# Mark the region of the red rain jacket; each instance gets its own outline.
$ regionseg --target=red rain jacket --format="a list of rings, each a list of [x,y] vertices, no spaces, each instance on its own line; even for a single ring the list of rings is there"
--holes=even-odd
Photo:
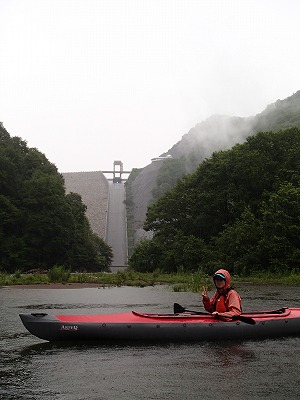
[[[225,287],[219,290],[217,290],[211,299],[204,297],[202,299],[205,310],[211,313],[215,311],[225,316],[236,316],[240,315],[242,311],[241,308],[241,298],[239,294],[235,290],[230,287],[230,281],[231,277],[228,271],[224,269],[220,269],[214,274],[220,273],[224,275],[226,279]]]

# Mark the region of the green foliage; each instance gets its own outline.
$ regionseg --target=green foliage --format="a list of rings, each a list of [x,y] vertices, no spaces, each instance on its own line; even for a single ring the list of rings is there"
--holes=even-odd
[[[28,148],[26,142],[17,137],[11,137],[4,128],[0,125],[0,251],[1,255],[0,264],[0,270],[12,273],[17,268],[25,271],[34,268],[48,269],[57,264],[69,266],[73,270],[105,270],[109,267],[112,257],[111,248],[105,244],[103,240],[95,236],[92,232],[85,214],[86,207],[83,203],[80,196],[73,193],[66,195],[63,177],[58,172],[55,166],[48,161],[44,154],[33,148]]]
[[[180,265],[187,271],[194,271],[201,267],[204,272],[212,273],[214,268],[225,267],[234,272],[247,275],[253,271],[264,270],[283,271],[299,267],[300,234],[299,230],[300,166],[299,160],[300,148],[300,129],[292,128],[287,130],[276,132],[262,132],[247,139],[246,143],[237,145],[230,150],[217,152],[202,163],[194,174],[188,175],[179,180],[175,187],[149,207],[144,228],[153,231],[154,235],[152,240],[140,243],[136,248],[130,260],[130,264],[135,270],[151,271],[159,266],[164,272],[175,272]]]
[[[253,128],[253,131],[256,132],[268,130],[276,131],[293,127],[300,127],[300,113],[299,108],[300,90],[291,96],[283,100],[278,100],[273,104],[269,106],[261,113],[256,116]]]
[[[136,286],[141,287],[165,284],[169,286],[168,290],[172,289],[174,292],[191,291],[198,293],[202,293],[202,286],[206,286],[212,289],[212,278],[200,270],[190,274],[186,272],[169,274],[165,274],[158,270],[151,273],[145,273],[137,272],[127,269],[126,271],[115,274],[102,272],[92,273],[72,273],[69,277],[67,281],[69,285],[81,283],[96,284],[104,288],[114,286]],[[290,271],[279,272],[269,271],[263,271],[252,273],[245,278],[238,276],[234,276],[234,284],[246,282],[247,284],[251,283],[258,284],[284,284],[294,286],[300,286],[300,270],[294,269]],[[18,278],[14,274],[0,273],[0,286],[9,285],[30,285],[32,284],[49,285],[50,281],[47,275],[38,273],[32,274],[22,274]],[[61,274],[60,276],[59,283],[64,283],[61,278]]]
[[[199,270],[193,273],[192,275],[191,282],[189,286],[192,292],[201,293],[203,289],[203,287],[210,287],[211,285],[211,279],[208,275],[203,272],[203,270],[199,269]]]
[[[142,272],[152,272],[159,268],[159,261],[161,258],[161,250],[159,245],[156,240],[141,240],[130,259],[129,266],[133,268],[134,270]]]
[[[157,186],[152,190],[153,199],[155,200],[161,197],[174,187],[178,180],[187,172],[185,166],[183,159],[166,159],[162,164],[161,168],[159,170],[157,178]]]
[[[48,275],[49,282],[54,283],[67,283],[70,277],[70,270],[62,266],[55,265],[49,270]]]
[[[17,269],[14,274],[14,276],[17,280],[18,279],[21,277],[21,270],[19,269]]]

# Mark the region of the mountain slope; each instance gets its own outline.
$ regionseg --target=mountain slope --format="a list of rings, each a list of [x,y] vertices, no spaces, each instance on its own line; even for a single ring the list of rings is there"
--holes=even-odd
[[[261,131],[278,131],[290,127],[300,127],[300,90],[291,96],[283,100],[278,100],[274,103],[267,106],[265,110],[255,116],[243,118],[220,115],[213,115],[206,120],[198,124],[182,137],[182,139],[161,156],[171,155],[173,159],[182,159],[185,165],[186,173],[194,172],[199,164],[206,158],[210,157],[213,152],[228,149],[238,143],[243,143],[247,137]],[[156,182],[163,164],[170,160],[163,160],[154,162],[142,169],[133,182],[131,195],[132,201],[135,237],[135,244],[144,235],[142,227],[145,220],[148,206],[153,200],[152,190],[157,186]]]

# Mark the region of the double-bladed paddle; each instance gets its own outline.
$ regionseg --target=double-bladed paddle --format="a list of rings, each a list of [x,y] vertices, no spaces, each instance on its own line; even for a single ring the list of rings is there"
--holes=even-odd
[[[182,313],[187,312],[197,315],[212,315],[209,313],[207,313],[189,310],[186,309],[179,304],[178,303],[174,303],[174,314],[178,314]],[[239,315],[240,316],[226,316],[222,317],[220,314],[219,318],[226,318],[234,320],[238,320],[248,324],[255,325],[256,323],[257,322],[253,319],[252,318]]]

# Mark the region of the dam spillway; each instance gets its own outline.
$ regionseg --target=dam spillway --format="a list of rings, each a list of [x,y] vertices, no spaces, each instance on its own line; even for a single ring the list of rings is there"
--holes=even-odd
[[[66,194],[71,192],[78,193],[82,198],[82,202],[87,206],[86,215],[89,221],[92,231],[98,235],[102,239],[112,248],[113,254],[111,269],[114,272],[127,266],[128,247],[127,240],[127,228],[125,200],[125,186],[121,183],[115,183],[109,182],[101,171],[95,171],[91,172],[71,172],[62,174],[65,181]]]
[[[109,194],[108,211],[106,235],[106,243],[112,247],[113,251],[113,255],[112,268],[121,268],[127,265],[128,250],[127,235],[126,209],[125,206],[125,188],[124,184],[118,184],[110,182],[109,185]]]

